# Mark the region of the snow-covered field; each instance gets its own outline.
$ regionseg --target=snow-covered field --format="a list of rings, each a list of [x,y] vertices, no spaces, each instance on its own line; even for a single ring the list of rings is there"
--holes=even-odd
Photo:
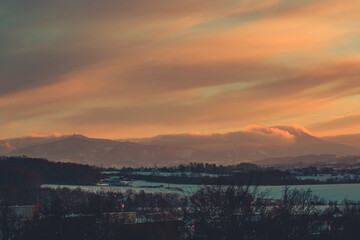
[[[129,186],[88,186],[66,185],[42,185],[42,187],[55,188],[67,188],[74,189],[79,188],[86,191],[97,192],[101,191],[106,192],[124,192],[128,190],[132,190],[137,192],[143,190],[147,192],[177,193],[181,195],[190,195],[197,191],[197,189],[201,188],[201,185],[181,184],[177,184],[159,183],[143,181],[132,181]],[[324,184],[320,185],[297,185],[289,186],[290,189],[298,188],[299,189],[311,189],[313,193],[318,195],[328,201],[341,201],[346,198],[346,199],[354,201],[360,201],[360,184]],[[282,197],[284,186],[259,186],[258,191],[268,191],[268,198],[278,199]]]
[[[189,171],[177,172],[171,172],[153,171],[133,171],[130,173],[136,175],[155,176],[163,176],[168,177],[172,176],[177,177],[184,177],[182,176],[191,177],[206,177],[204,176],[211,177],[215,177],[219,176],[218,174],[206,173],[198,173]],[[104,172],[100,172],[105,175],[120,174],[120,171],[102,171]]]
[[[149,175],[158,176],[163,176],[170,177],[168,176],[181,177],[185,176],[188,177],[203,177],[207,176],[210,177],[214,177],[218,176],[218,174],[204,173],[196,173],[188,171],[182,172],[163,172],[157,171],[159,172],[143,171],[133,171],[132,174],[137,175],[142,175],[151,176]]]
[[[335,180],[347,180],[354,179],[358,177],[358,175],[352,174],[339,174],[335,175],[329,174],[316,174],[318,175],[302,176],[298,176],[295,178],[302,180],[311,180],[324,181],[332,179]]]

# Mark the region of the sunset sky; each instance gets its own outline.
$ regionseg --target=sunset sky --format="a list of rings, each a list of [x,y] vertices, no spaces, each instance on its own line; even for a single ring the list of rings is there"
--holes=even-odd
[[[80,133],[91,137],[112,138],[146,137],[163,134],[196,132],[203,133],[221,133],[246,129],[250,126],[296,125],[303,126],[316,136],[360,133],[360,1],[348,0],[191,0],[172,1],[166,0],[43,0],[21,1],[5,0],[0,2],[0,139],[23,136]]]

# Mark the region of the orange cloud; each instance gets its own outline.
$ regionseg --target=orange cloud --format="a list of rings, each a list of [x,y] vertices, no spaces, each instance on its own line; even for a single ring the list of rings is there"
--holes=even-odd
[[[338,116],[335,118],[323,122],[315,123],[309,126],[309,128],[320,132],[332,130],[342,129],[351,128],[355,126],[360,126],[360,114],[348,114],[350,115],[342,116]]]
[[[17,127],[21,126],[22,125],[16,122],[10,122],[5,124],[4,124],[0,127],[4,129],[5,129]]]
[[[50,133],[55,132],[80,132],[86,135],[114,138],[127,137],[139,137],[178,132],[217,132],[234,131],[249,124],[261,122],[269,126],[292,123],[308,126],[310,130],[326,132],[339,127],[338,123],[329,123],[321,126],[316,123],[326,123],[331,115],[344,115],[342,100],[351,98],[353,105],[346,104],[347,112],[356,111],[360,89],[359,75],[360,55],[358,28],[360,3],[353,1],[280,1],[276,0],[256,1],[173,1],[160,0],[131,2],[106,0],[99,3],[85,4],[84,0],[76,3],[65,0],[60,3],[51,3],[40,6],[36,3],[23,5],[12,1],[0,5],[6,23],[17,22],[16,28],[10,25],[5,28],[0,46],[1,75],[0,80],[0,109],[2,137],[22,136],[30,132]],[[264,134],[291,139],[291,134],[282,129],[259,127],[250,130],[256,134]],[[346,121],[341,122],[354,132],[358,129],[354,121]],[[65,13],[58,11],[64,7],[75,10]]]
[[[57,137],[67,136],[65,135],[71,135],[69,134],[56,133],[50,134],[41,134],[31,133],[33,134],[29,134],[21,137],[24,138],[41,138],[54,137],[58,138]]]
[[[167,146],[180,146],[206,150],[211,149],[215,151],[219,150],[221,151],[225,151],[237,149],[240,152],[242,148],[245,151],[258,147],[266,147],[263,149],[274,147],[291,145],[296,141],[296,137],[293,131],[301,131],[300,128],[296,128],[292,126],[283,126],[289,128],[285,130],[275,127],[269,127],[265,125],[254,125],[246,127],[243,131],[235,131],[227,133],[199,134],[174,134],[160,135],[152,138],[136,139],[132,141],[144,144],[153,144]]]
[[[266,135],[273,135],[271,136],[287,139],[294,139],[295,136],[288,131],[283,130],[275,127],[268,127],[264,125],[249,125],[245,127],[245,131],[258,133]]]

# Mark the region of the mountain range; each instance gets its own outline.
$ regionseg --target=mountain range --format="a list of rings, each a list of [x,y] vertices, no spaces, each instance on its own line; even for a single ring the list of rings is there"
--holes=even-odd
[[[169,166],[193,162],[204,162],[222,164],[234,164],[242,162],[255,162],[263,166],[278,162],[300,162],[292,158],[302,155],[307,155],[305,162],[315,162],[321,159],[332,159],[336,156],[360,155],[360,135],[317,138],[302,128],[291,126],[276,126],[272,127],[254,126],[242,131],[231,132],[223,134],[176,134],[162,135],[149,138],[115,140],[91,138],[76,134],[57,137],[31,137],[0,140],[0,155],[26,156],[46,158],[53,161],[60,161],[114,167],[130,166],[137,167],[142,166],[165,165]]]

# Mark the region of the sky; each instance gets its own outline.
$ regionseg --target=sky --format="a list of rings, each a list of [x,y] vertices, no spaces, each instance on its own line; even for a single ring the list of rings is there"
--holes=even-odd
[[[360,2],[351,0],[184,0],[180,1],[158,0],[61,0],[42,0],[24,1],[2,0],[0,4],[0,139],[11,137],[78,133],[93,137],[112,138],[148,137],[162,134],[185,133],[221,133],[246,129],[252,126],[298,125],[319,136],[360,133]]]

